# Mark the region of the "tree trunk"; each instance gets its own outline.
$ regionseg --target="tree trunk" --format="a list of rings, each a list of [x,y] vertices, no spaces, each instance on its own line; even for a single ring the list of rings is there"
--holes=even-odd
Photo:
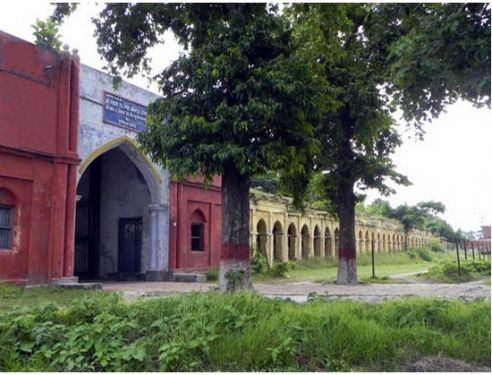
[[[250,181],[249,177],[243,176],[234,168],[228,168],[222,176],[222,234],[221,255],[219,271],[219,286],[222,291],[235,291],[239,289],[248,289],[252,288],[250,269],[249,226],[249,195]]]
[[[338,196],[337,209],[339,220],[339,247],[338,252],[339,256],[338,263],[338,284],[357,284],[356,256],[355,221],[355,207],[354,182],[342,181],[338,187]]]

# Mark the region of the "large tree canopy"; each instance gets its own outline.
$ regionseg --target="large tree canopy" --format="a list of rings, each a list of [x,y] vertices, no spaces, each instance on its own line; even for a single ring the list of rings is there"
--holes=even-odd
[[[399,107],[407,121],[411,121],[419,133],[424,120],[438,116],[445,106],[460,97],[473,101],[477,105],[490,104],[490,7],[485,4],[468,5],[458,4],[296,4],[289,9],[298,48],[298,53],[320,78],[327,81],[335,101],[335,110],[327,110],[318,125],[322,151],[316,160],[317,167],[324,172],[323,194],[335,205],[340,222],[340,239],[338,279],[339,283],[353,283],[357,281],[355,262],[354,206],[357,200],[354,189],[376,188],[384,194],[393,192],[386,183],[389,179],[400,184],[408,184],[408,179],[396,172],[390,156],[400,142],[391,113]]]
[[[164,31],[171,30],[187,51],[155,78],[159,85],[163,97],[149,106],[146,131],[139,134],[138,140],[154,160],[166,166],[178,178],[198,173],[208,179],[217,174],[222,175],[222,243],[219,282],[222,289],[227,290],[250,286],[249,269],[249,190],[251,176],[263,173],[269,169],[279,170],[286,176],[304,176],[312,164],[318,143],[313,122],[319,112],[331,103],[324,94],[326,81],[318,81],[292,51],[290,23],[278,14],[276,7],[263,4],[107,4],[95,22],[99,53],[106,59],[111,72],[132,75],[139,71],[148,71],[151,66],[146,54],[150,47],[161,42]],[[60,6],[58,16],[71,10]]]

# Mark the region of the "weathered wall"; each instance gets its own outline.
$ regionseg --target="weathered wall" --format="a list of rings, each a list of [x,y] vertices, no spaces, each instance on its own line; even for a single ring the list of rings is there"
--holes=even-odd
[[[170,256],[169,260],[171,269],[184,269],[188,270],[203,269],[213,266],[217,266],[219,262],[221,242],[221,177],[215,177],[211,183],[205,188],[201,179],[190,178],[184,181],[171,182],[171,211],[170,220],[171,224],[170,239]],[[204,220],[203,224],[204,244],[203,251],[191,251],[191,229],[192,217],[197,212],[202,215]]]
[[[109,151],[116,148],[124,152],[142,176],[145,185],[148,190],[149,200],[139,197],[139,184],[128,184],[118,169],[107,168],[108,177],[103,171],[102,193],[116,189],[122,197],[124,191],[134,201],[133,206],[139,206],[139,212],[145,212],[143,228],[144,236],[142,247],[142,272],[154,271],[158,272],[168,270],[169,220],[168,210],[169,202],[169,174],[158,165],[150,161],[143,153],[138,150],[138,145],[134,141],[138,131],[103,121],[104,93],[113,94],[144,106],[157,99],[157,95],[123,81],[117,89],[114,88],[110,76],[95,69],[82,65],[81,70],[80,95],[80,109],[79,154],[82,160],[78,173],[78,180],[92,161]],[[110,226],[105,221],[105,227],[101,231],[101,247],[105,246],[102,256],[101,271],[107,272],[114,270],[115,258],[106,254],[114,254],[114,236],[117,236],[118,225]],[[114,223],[116,212],[111,208],[117,206],[117,201],[106,202],[102,198],[101,217],[105,216]]]
[[[291,200],[256,191],[251,193],[250,206],[250,244],[252,249],[260,247],[266,252],[269,262],[276,260],[300,259],[304,257],[323,256],[334,256],[338,245],[338,222],[323,211],[308,209],[302,214],[293,209]],[[358,254],[370,252],[373,243],[376,252],[398,251],[404,249],[404,233],[402,224],[395,220],[356,216],[355,231],[357,246],[356,250]],[[424,246],[432,237],[429,232],[413,231],[408,236],[408,248]]]
[[[102,276],[118,272],[118,228],[119,218],[125,218],[142,217],[142,249],[150,249],[149,240],[150,232],[148,207],[150,200],[149,192],[145,183],[138,170],[122,151],[116,148],[103,155],[101,162],[101,214],[101,267],[100,272]],[[150,256],[149,251],[142,251],[141,258],[141,271],[144,273],[150,269]]]
[[[0,31],[0,204],[12,210],[14,219],[12,228],[13,240],[11,247],[0,249],[0,279],[30,284],[41,283],[72,276],[73,272],[73,246],[76,167],[79,161],[77,155],[78,101],[78,84],[79,62],[78,57],[66,51],[58,55]]]

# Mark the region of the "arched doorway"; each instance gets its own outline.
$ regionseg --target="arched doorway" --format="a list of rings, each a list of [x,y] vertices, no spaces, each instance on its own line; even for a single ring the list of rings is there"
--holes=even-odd
[[[326,227],[325,230],[324,245],[325,253],[325,257],[332,256],[333,256],[332,249],[331,238],[330,231],[328,227]]]
[[[288,228],[288,254],[289,260],[296,260],[296,242],[297,236],[295,224],[291,223]]]
[[[321,234],[318,225],[316,225],[314,229],[314,254],[316,257],[320,257],[321,255]]]
[[[282,253],[283,251],[282,246],[282,242],[283,232],[281,224],[278,220],[274,225],[272,233],[273,235],[273,252],[274,260],[282,261],[283,258]]]
[[[266,243],[267,245],[267,229],[265,221],[262,219],[260,219],[257,224],[256,229],[257,234],[256,239],[256,251],[257,251],[261,254],[263,254],[267,259]]]
[[[309,229],[307,225],[302,226],[301,234],[302,238],[301,239],[301,248],[302,256],[305,260],[309,257],[310,251],[310,243],[309,245],[310,240]]]
[[[97,156],[91,157],[90,162],[83,163],[83,169],[77,185],[77,200],[75,234],[75,247],[74,274],[82,279],[98,279],[102,278],[133,279],[145,278],[147,272],[164,271],[167,267],[167,257],[164,237],[165,207],[162,203],[162,187],[159,174],[130,142],[123,142],[113,146]]]

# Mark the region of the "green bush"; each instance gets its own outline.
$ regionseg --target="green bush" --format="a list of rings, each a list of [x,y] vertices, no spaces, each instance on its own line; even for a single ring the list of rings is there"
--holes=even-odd
[[[442,246],[440,241],[436,239],[431,239],[433,240],[430,240],[427,246],[432,252],[444,252],[444,250]]]
[[[460,265],[461,270],[459,272],[457,262],[445,261],[436,266],[430,268],[427,275],[423,275],[445,282],[459,282],[475,280],[484,276],[491,276],[490,262],[482,261],[463,261]]]
[[[272,266],[270,270],[270,274],[276,277],[288,277],[289,265],[289,263],[285,262],[275,261]]]
[[[299,304],[277,299],[268,299],[252,293],[227,294],[211,292],[188,294],[164,298],[142,299],[129,303],[114,295],[100,295],[71,302],[63,307],[47,304],[25,308],[15,308],[0,314],[0,371],[256,371],[401,371],[408,358],[426,355],[441,355],[487,366],[490,360],[490,304],[486,301],[467,302],[417,298],[373,304],[348,301],[326,302],[312,295],[310,304]]]
[[[258,250],[256,250],[253,257],[250,262],[250,265],[252,272],[258,274],[266,271],[268,267],[267,259],[266,258],[264,254],[263,254]]]
[[[433,259],[433,258],[429,250],[425,248],[421,248],[417,250],[417,252],[420,258],[425,261],[431,262]]]
[[[218,280],[218,269],[216,268],[209,268],[206,275],[207,281],[214,281]]]

